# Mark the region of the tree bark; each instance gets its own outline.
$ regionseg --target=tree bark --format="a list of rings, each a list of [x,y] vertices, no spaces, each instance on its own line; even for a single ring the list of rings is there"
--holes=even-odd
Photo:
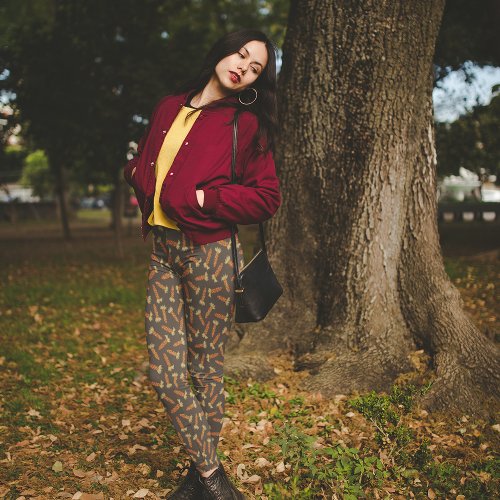
[[[432,115],[433,55],[445,0],[400,1],[292,0],[279,83],[280,136],[275,157],[284,200],[277,214],[266,225],[270,259],[286,291],[268,317],[259,324],[236,328],[244,338],[230,349],[238,356],[228,363],[230,372],[244,365],[246,373],[258,377],[262,366],[259,353],[288,348],[295,356],[296,368],[311,371],[304,387],[330,396],[358,391],[387,390],[399,375],[414,370],[409,355],[421,347],[427,351],[435,369],[435,382],[425,400],[426,407],[440,409],[459,408],[462,412],[477,413],[480,400],[487,395],[499,396],[500,376],[498,352],[463,311],[460,295],[444,271],[437,226],[436,163]],[[249,358],[255,361],[253,371],[248,366]]]

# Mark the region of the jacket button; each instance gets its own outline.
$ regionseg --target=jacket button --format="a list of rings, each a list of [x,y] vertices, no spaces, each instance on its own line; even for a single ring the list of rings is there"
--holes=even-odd
[[[185,145],[188,145],[188,141],[187,142],[186,140]]]
[[[150,165],[153,166],[154,166],[154,162],[151,162]]]
[[[163,130],[162,133],[165,134],[166,134],[166,130]]]
[[[169,174],[169,175],[173,175],[173,172],[172,172],[170,173]]]

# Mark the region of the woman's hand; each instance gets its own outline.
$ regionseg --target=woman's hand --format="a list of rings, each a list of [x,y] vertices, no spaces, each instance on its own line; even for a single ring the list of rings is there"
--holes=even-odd
[[[198,203],[201,206],[199,207],[203,207],[204,199],[204,191],[202,190],[196,190],[196,195]]]

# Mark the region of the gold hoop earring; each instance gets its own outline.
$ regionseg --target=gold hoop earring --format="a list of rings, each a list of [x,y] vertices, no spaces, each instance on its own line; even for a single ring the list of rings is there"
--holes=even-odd
[[[255,98],[250,102],[243,102],[241,99],[241,91],[238,98],[240,103],[247,106],[252,104],[257,98],[257,96],[258,94],[256,89],[252,87],[248,87],[248,88],[244,90],[253,90],[255,93]]]

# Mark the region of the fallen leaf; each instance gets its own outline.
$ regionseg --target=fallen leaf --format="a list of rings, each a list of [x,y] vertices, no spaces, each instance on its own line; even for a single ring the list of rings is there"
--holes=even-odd
[[[134,455],[137,450],[147,450],[147,448],[141,445],[137,444],[134,445],[128,449],[127,453],[130,455]]]
[[[258,457],[254,462],[254,464],[258,467],[265,467],[271,465],[271,464],[267,459],[263,457]]]
[[[26,496],[26,495],[30,496],[34,496],[36,495],[36,491],[32,489],[27,489],[29,490],[23,490],[21,493],[21,495]]]
[[[241,463],[237,466],[236,474],[238,478],[238,479],[243,480],[247,478],[248,478],[248,474],[245,470],[245,464]]]
[[[107,477],[101,481],[101,484],[106,484],[110,483],[119,479],[119,477],[116,471],[113,471],[109,477]]]
[[[86,477],[86,475],[85,471],[78,469],[73,469],[73,474],[77,477],[82,478]]]
[[[57,472],[61,472],[63,470],[63,466],[62,462],[58,461],[57,461],[53,464],[52,469],[53,471]]]
[[[256,483],[260,481],[261,479],[262,478],[258,475],[253,475],[245,479],[240,480],[245,483]]]
[[[41,416],[40,412],[32,408],[31,407],[27,413],[30,416],[34,417],[41,418]]]
[[[141,464],[138,464],[137,469],[142,475],[149,475],[151,471],[151,467],[147,464],[143,463],[139,463]]]
[[[244,445],[243,444],[242,449],[255,448],[260,448],[259,446],[251,443],[248,443]]]

